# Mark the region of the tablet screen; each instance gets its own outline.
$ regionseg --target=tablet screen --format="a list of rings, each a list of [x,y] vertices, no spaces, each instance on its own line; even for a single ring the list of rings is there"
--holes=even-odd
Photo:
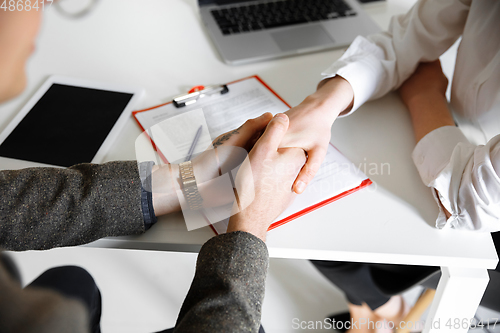
[[[11,158],[67,167],[75,164],[91,162],[102,144],[134,94],[101,90],[58,84],[53,84],[4,141],[0,146],[0,156]]]

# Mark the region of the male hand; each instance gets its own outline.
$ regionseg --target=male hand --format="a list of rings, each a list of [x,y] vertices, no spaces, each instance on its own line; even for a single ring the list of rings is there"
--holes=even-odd
[[[293,200],[295,196],[292,190],[292,186],[296,177],[306,160],[304,150],[297,148],[279,148],[283,138],[289,126],[289,118],[283,114],[278,114],[271,120],[262,136],[256,143],[249,155],[248,163],[244,163],[237,174],[236,181],[239,199],[239,205],[243,210],[230,218],[227,232],[244,231],[251,233],[265,241],[265,236],[270,225]]]
[[[217,148],[221,146],[236,146],[244,148],[249,152],[253,147],[253,146],[262,134],[270,120],[273,118],[271,113],[267,112],[256,118],[247,120],[243,125],[236,129],[223,134],[216,138],[213,142],[213,147]]]
[[[248,120],[241,126],[237,129],[223,134],[214,140],[213,145],[216,149],[209,149],[193,158],[192,162],[193,166],[193,170],[199,189],[201,195],[208,205],[217,205],[222,202],[228,201],[227,195],[219,195],[220,193],[213,193],[212,188],[206,188],[203,184],[218,177],[220,172],[225,173],[237,166],[246,158],[248,152],[253,146],[267,126],[272,117],[272,113],[265,113],[259,117]],[[155,213],[158,216],[181,210],[176,191],[181,190],[180,172],[178,164],[172,164],[163,166],[154,166],[152,178],[153,205]]]
[[[298,194],[302,193],[310,182],[314,177],[323,161],[327,151],[331,135],[331,127],[339,114],[351,107],[353,100],[353,92],[352,88],[348,82],[340,76],[335,77],[321,82],[316,92],[306,98],[302,103],[286,112],[290,120],[290,126],[286,134],[281,143],[280,147],[295,147],[302,148],[307,154],[307,161],[294,183],[293,189]]]

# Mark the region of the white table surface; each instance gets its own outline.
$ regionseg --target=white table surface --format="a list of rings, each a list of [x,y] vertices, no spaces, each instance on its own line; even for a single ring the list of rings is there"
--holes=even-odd
[[[441,266],[463,277],[468,274],[484,281],[485,269],[496,267],[497,257],[490,235],[451,230],[443,231],[434,228],[437,208],[429,189],[423,185],[410,157],[415,143],[408,113],[396,94],[391,94],[379,100],[367,103],[351,116],[337,120],[332,129],[332,143],[352,161],[363,169],[376,184],[269,232],[267,242],[271,257],[338,260],[347,261],[430,265]],[[223,64],[202,26],[197,11],[196,0],[102,0],[90,16],[73,21],[60,15],[52,8],[47,9],[35,52],[28,65],[29,84],[24,93],[15,99],[0,106],[0,130],[4,129],[23,105],[49,75],[56,74],[101,81],[134,84],[145,88],[145,95],[136,107],[141,109],[165,102],[195,85],[224,83],[258,73],[278,94],[293,106],[315,90],[321,72],[343,53],[341,49],[236,67]],[[205,241],[214,235],[209,227],[187,232],[181,213],[161,218],[152,229],[142,236],[100,240],[89,246],[154,250],[197,251]],[[105,160],[135,159],[134,142],[141,130],[131,117]],[[414,1],[390,0],[363,6],[382,28],[388,27],[390,15],[405,12]],[[451,52],[442,58],[445,72],[450,75],[455,59]],[[1,169],[16,168],[15,164],[4,163]],[[374,164],[380,169],[377,175],[371,172]],[[440,311],[436,302],[435,314]],[[379,172],[384,163],[384,173]]]

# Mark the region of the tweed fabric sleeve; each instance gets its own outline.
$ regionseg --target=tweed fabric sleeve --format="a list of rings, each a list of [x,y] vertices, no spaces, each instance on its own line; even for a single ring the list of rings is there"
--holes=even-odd
[[[13,251],[34,250],[43,250],[56,247],[73,246],[88,243],[103,237],[139,234],[145,231],[144,221],[141,205],[141,184],[136,161],[128,162],[112,162],[104,164],[80,164],[67,169],[49,168],[31,168],[13,171],[0,171],[0,247]]]
[[[258,332],[260,324],[262,303],[265,290],[265,282],[269,260],[267,248],[264,242],[250,233],[242,232],[234,232],[214,237],[204,244],[198,256],[195,276],[179,314],[174,332]]]

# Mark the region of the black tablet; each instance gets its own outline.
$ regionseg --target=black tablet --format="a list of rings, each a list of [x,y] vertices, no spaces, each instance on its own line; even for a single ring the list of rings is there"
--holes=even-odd
[[[87,81],[57,76],[52,76],[42,86],[13,120],[0,135],[0,160],[12,165],[12,160],[21,162],[15,164],[21,167],[43,165],[65,167],[80,163],[98,163],[102,161],[114,140],[122,129],[131,113],[134,104],[141,94],[141,90],[136,88]]]

